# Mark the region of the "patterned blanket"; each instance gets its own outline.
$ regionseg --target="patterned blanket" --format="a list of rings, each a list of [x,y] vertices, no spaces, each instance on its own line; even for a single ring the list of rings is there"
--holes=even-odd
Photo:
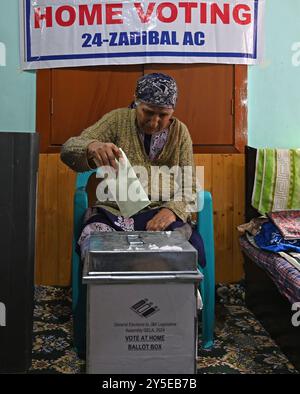
[[[269,218],[270,218],[279,230],[282,235],[284,239],[293,240],[300,239],[300,210],[285,210],[283,211],[272,212],[268,213]]]

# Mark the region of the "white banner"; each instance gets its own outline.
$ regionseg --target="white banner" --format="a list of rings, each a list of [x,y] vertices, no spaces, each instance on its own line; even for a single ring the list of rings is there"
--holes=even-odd
[[[31,69],[90,65],[162,63],[203,63],[256,64],[261,58],[263,27],[263,12],[264,0],[221,0],[191,1],[175,0],[171,1],[159,0],[152,1],[112,0],[20,0],[21,10],[21,38],[22,46],[21,61],[24,69]]]

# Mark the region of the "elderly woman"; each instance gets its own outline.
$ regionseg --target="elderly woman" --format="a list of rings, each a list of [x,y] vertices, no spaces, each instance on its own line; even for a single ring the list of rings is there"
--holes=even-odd
[[[177,99],[177,86],[175,80],[168,75],[156,73],[146,75],[138,79],[135,94],[135,100],[130,108],[123,108],[114,110],[103,116],[98,122],[82,132],[81,136],[70,138],[62,147],[61,158],[64,163],[77,172],[87,171],[97,167],[110,166],[117,169],[117,160],[122,156],[119,147],[124,151],[131,165],[144,167],[151,179],[151,166],[166,166],[170,168],[177,166],[194,168],[192,142],[187,127],[173,115]],[[161,196],[158,202],[153,200],[150,192],[149,198],[151,202],[148,206],[129,218],[123,217],[115,201],[98,201],[95,207],[88,211],[83,224],[83,230],[78,242],[82,251],[86,249],[89,236],[92,232],[109,231],[147,231],[178,230],[182,231],[199,252],[199,263],[204,266],[204,257],[202,241],[197,232],[191,228],[188,223],[191,219],[189,206],[191,202],[183,197],[182,200],[174,198],[174,189],[171,188],[171,198],[166,200]],[[195,200],[195,180],[193,175],[193,198]]]

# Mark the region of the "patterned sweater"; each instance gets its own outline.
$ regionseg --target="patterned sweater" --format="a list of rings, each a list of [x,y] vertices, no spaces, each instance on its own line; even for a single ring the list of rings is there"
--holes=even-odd
[[[160,196],[159,201],[152,201],[150,188],[149,186],[148,195],[151,203],[146,209],[152,208],[165,207],[173,211],[178,217],[184,221],[190,220],[190,214],[188,211],[188,204],[195,204],[195,176],[192,145],[191,137],[186,126],[176,118],[172,118],[172,122],[169,129],[168,138],[163,149],[156,159],[151,161],[147,155],[144,147],[138,135],[136,124],[136,109],[123,108],[112,111],[103,116],[100,120],[93,125],[82,132],[80,136],[68,139],[62,147],[61,156],[61,160],[73,170],[79,172],[88,171],[92,169],[87,158],[87,147],[92,141],[111,142],[124,151],[132,166],[144,166],[148,172],[149,182],[151,186],[151,166],[166,166],[170,168],[174,166],[180,166],[182,170],[184,166],[190,166],[193,170],[192,182],[193,188],[193,194],[187,198],[183,193],[182,201],[174,201],[174,182],[170,181],[170,201],[164,201],[162,197],[162,182],[159,183],[159,190]],[[120,215],[117,204],[112,201],[98,202],[95,205],[103,207],[116,215]]]

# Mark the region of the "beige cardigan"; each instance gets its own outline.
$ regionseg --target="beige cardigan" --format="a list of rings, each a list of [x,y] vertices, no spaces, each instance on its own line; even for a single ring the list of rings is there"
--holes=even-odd
[[[151,180],[151,166],[167,166],[170,168],[174,166],[193,166],[193,197],[187,201],[183,197],[182,201],[152,201],[148,208],[166,207],[173,211],[181,220],[186,221],[190,218],[190,214],[187,210],[187,206],[189,202],[195,203],[195,176],[192,145],[191,137],[186,126],[176,118],[172,118],[172,121],[165,146],[159,155],[155,160],[150,161],[138,135],[136,125],[136,109],[122,108],[110,112],[105,115],[96,123],[82,132],[80,136],[71,138],[62,146],[61,157],[62,161],[72,169],[78,172],[82,172],[91,170],[87,157],[87,147],[92,141],[111,142],[124,151],[128,158],[132,166],[144,166]],[[116,215],[120,215],[116,202],[111,201],[99,202],[95,205],[104,207]],[[170,185],[171,197],[174,196],[174,188],[171,181]],[[150,186],[149,188],[149,198],[151,201]]]

